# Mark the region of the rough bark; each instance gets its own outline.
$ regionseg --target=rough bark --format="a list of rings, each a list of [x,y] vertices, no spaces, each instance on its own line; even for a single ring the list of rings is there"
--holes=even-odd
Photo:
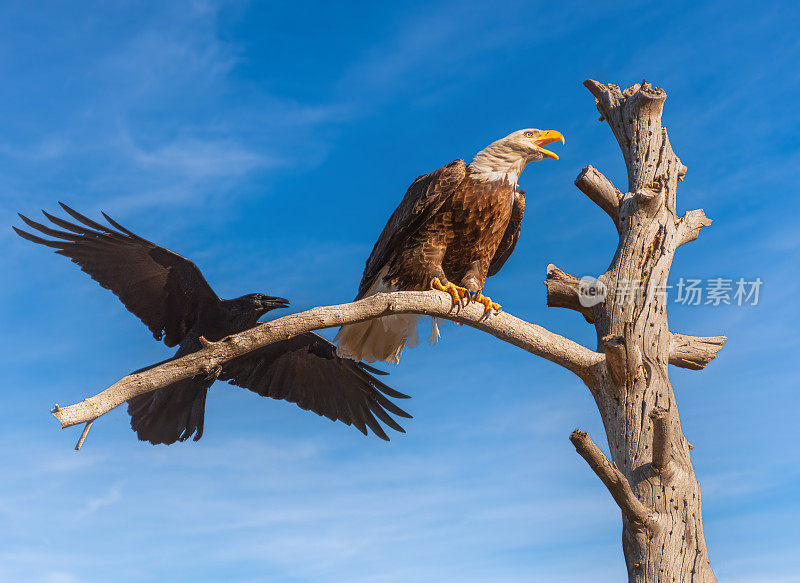
[[[672,332],[669,355],[669,363],[679,367],[696,370],[704,368],[709,362],[715,358],[728,338],[724,336],[704,337],[690,336]]]
[[[600,449],[586,433],[576,429],[571,435],[570,439],[577,451],[586,461],[607,488],[630,524],[639,531],[645,531],[654,525],[654,517],[648,508],[634,495],[629,482],[614,464],[604,455]]]
[[[581,288],[581,280],[574,276],[564,272],[551,263],[547,268],[545,284],[547,288],[547,306],[571,309],[582,314],[585,319],[588,323],[593,323],[592,308],[583,305],[580,300]]]
[[[622,198],[622,193],[601,173],[590,165],[584,168],[575,180],[575,185],[610,216],[610,217],[619,230],[619,208]]]
[[[697,238],[700,228],[710,223],[702,211],[690,211],[680,219],[676,214],[676,187],[687,171],[672,149],[660,116],[667,93],[644,82],[623,91],[616,85],[605,85],[591,80],[584,83],[596,99],[598,111],[609,124],[621,148],[628,172],[627,192],[621,195],[615,222],[619,228],[619,245],[609,268],[599,279],[609,287],[606,301],[592,309],[599,349],[606,353],[606,365],[588,384],[602,416],[613,464],[652,519],[644,524],[622,505],[624,553],[630,582],[710,582],[716,580],[709,562],[703,531],[700,488],[691,465],[689,445],[682,432],[675,396],[668,375],[669,363],[699,369],[714,357],[725,339],[693,338],[669,333],[664,293],[675,250],[679,245]],[[607,213],[616,210],[607,201],[616,189],[605,183],[601,199],[582,188]],[[608,487],[608,480],[590,461],[594,470]],[[593,173],[584,169],[578,181]]]

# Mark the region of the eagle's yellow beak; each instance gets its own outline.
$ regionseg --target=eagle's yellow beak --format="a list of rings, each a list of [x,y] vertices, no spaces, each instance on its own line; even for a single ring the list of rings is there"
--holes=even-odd
[[[534,143],[545,158],[559,159],[557,154],[542,147],[543,146],[558,141],[565,143],[565,139],[561,133],[555,130],[544,130],[538,139],[534,140]]]

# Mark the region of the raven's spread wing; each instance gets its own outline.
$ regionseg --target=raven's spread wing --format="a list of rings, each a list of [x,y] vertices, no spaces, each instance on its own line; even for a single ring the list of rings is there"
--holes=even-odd
[[[512,213],[507,227],[500,244],[490,264],[487,277],[495,275],[503,266],[514,250],[520,235],[522,222],[525,209],[525,191],[518,189],[515,192],[514,203],[512,209]]]
[[[254,391],[260,395],[295,403],[301,408],[349,425],[353,425],[366,435],[368,426],[380,439],[389,440],[378,420],[399,432],[405,432],[388,413],[407,418],[412,417],[387,398],[409,398],[379,381],[373,374],[387,374],[365,364],[336,356],[336,346],[317,334],[307,333],[270,345],[225,363],[218,379]]]
[[[179,344],[193,327],[201,310],[217,308],[221,301],[208,284],[195,264],[180,255],[140,237],[117,223],[103,213],[111,228],[87,218],[60,202],[66,212],[79,223],[73,223],[43,212],[53,224],[68,231],[57,230],[20,215],[25,224],[54,239],[45,239],[14,227],[15,231],[22,237],[33,242],[55,248],[57,253],[68,257],[103,287],[110,290],[120,299],[127,309],[139,318],[150,330],[158,341],[163,338],[166,345],[171,347]]]
[[[408,189],[403,199],[389,219],[377,241],[367,261],[356,299],[363,297],[382,269],[405,240],[434,215],[462,182],[466,174],[466,168],[463,160],[458,159],[431,173],[418,177]]]

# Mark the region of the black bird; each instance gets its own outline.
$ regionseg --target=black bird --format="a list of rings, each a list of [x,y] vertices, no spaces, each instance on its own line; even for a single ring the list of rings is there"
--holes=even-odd
[[[173,359],[200,350],[200,336],[212,342],[253,327],[267,311],[288,306],[288,300],[256,293],[229,300],[219,299],[193,262],[165,248],[140,237],[102,213],[110,227],[91,220],[64,204],[59,203],[77,224],[41,211],[53,224],[67,231],[55,229],[19,215],[28,226],[54,239],[46,239],[13,227],[20,236],[30,241],[55,248],[57,253],[68,257],[103,287],[112,291],[150,330],[156,340],[163,340],[168,347],[180,346]],[[366,435],[368,426],[380,439],[389,440],[378,419],[399,432],[405,431],[386,411],[405,418],[412,417],[387,398],[409,398],[376,379],[374,374],[387,374],[365,364],[336,356],[335,346],[318,334],[306,333],[265,347],[225,363],[217,375],[192,377],[129,400],[128,405],[132,428],[143,442],[169,444],[194,436],[196,442],[203,434],[205,401],[208,388],[218,379],[253,391],[263,396],[285,400],[330,419],[354,426]]]

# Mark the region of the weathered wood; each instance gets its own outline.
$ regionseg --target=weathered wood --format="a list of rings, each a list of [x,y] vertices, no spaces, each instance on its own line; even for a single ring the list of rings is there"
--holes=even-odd
[[[592,308],[588,306],[584,306],[580,301],[581,291],[581,280],[573,275],[565,273],[553,264],[549,264],[547,268],[545,284],[547,288],[547,306],[564,308],[573,310],[582,314],[585,320],[589,323],[593,323]]]
[[[653,518],[647,507],[642,504],[634,494],[627,479],[605,455],[589,436],[584,431],[576,430],[570,435],[570,440],[575,447],[577,452],[584,458],[590,467],[597,475],[607,488],[630,524],[638,531],[643,531],[654,526]]]
[[[689,210],[681,217],[678,226],[678,240],[677,245],[681,245],[698,239],[700,229],[710,225],[713,221],[705,215],[703,209]]]
[[[669,411],[661,408],[654,408],[649,415],[652,420],[653,426],[652,468],[661,475],[662,480],[668,480],[671,476],[672,467],[671,458],[671,442],[672,438],[671,427],[669,421]]]
[[[80,451],[84,443],[93,424],[93,420],[86,423],[77,443],[76,442],[75,450]]]
[[[577,187],[609,215],[617,228],[619,228],[619,210],[622,194],[605,176],[590,165],[585,167],[577,177],[575,181],[575,186]]]
[[[606,364],[611,383],[608,388],[612,390],[614,394],[620,397],[624,397],[628,380],[627,368],[626,364],[627,360],[627,352],[624,338],[620,335],[608,334],[601,339],[604,353],[606,357]]]
[[[669,364],[683,368],[695,370],[703,369],[711,360],[715,359],[727,340],[726,336],[701,337],[685,335],[672,332],[671,337],[669,355]]]
[[[643,534],[640,521],[633,522],[623,506],[623,547],[630,583],[708,583],[716,580],[709,563],[703,532],[700,490],[691,463],[689,445],[682,433],[675,396],[668,375],[668,363],[701,369],[724,343],[671,334],[668,327],[665,290],[676,247],[696,237],[701,227],[710,223],[702,211],[691,211],[681,218],[676,215],[676,189],[687,171],[673,151],[661,119],[666,93],[643,82],[623,91],[616,85],[606,85],[590,80],[585,83],[596,99],[601,118],[607,120],[622,150],[628,172],[628,192],[622,194],[619,209],[619,244],[609,269],[601,278],[610,286],[607,300],[593,309],[598,345],[607,355],[607,365],[589,384],[605,426],[612,462],[629,484],[634,495],[653,517]],[[599,204],[607,213],[607,203]]]

